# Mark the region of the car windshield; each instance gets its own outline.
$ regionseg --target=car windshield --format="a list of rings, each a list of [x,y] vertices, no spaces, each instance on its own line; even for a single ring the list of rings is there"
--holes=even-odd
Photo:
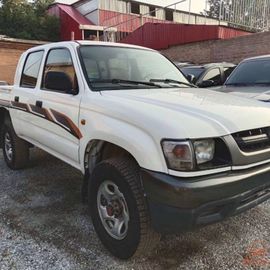
[[[125,47],[105,46],[86,46],[80,46],[80,52],[83,66],[85,71],[85,75],[91,89],[95,91],[110,90],[135,89],[149,89],[177,87],[189,87],[189,83],[182,73],[165,57],[159,53],[151,50]]]
[[[237,85],[241,86],[246,85],[266,85],[270,84],[270,59],[268,60],[262,59],[264,60],[260,60],[256,59],[258,60],[254,60],[241,63],[234,71],[228,79],[225,85]]]
[[[184,74],[185,76],[190,75],[194,75],[196,80],[200,77],[200,76],[205,70],[205,68],[201,67],[194,68],[188,67],[184,67],[182,68],[181,69],[181,70]]]

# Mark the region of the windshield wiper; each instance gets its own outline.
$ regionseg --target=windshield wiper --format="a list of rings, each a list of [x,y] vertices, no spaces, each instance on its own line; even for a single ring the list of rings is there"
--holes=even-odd
[[[124,84],[141,85],[145,85],[159,88],[163,88],[161,86],[152,82],[137,81],[131,80],[115,79],[105,79],[103,80],[96,80],[90,81],[91,85],[93,83],[105,83],[120,84]]]
[[[167,84],[169,84],[173,83],[187,86],[194,88],[198,88],[198,87],[192,84],[188,83],[175,80],[171,79],[151,79],[150,82],[159,82]]]

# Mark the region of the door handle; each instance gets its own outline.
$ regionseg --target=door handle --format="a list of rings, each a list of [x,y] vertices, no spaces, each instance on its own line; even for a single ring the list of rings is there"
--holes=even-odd
[[[36,101],[36,106],[40,108],[42,108],[43,104],[42,101]]]
[[[19,102],[19,96],[15,96],[14,99],[15,102]]]

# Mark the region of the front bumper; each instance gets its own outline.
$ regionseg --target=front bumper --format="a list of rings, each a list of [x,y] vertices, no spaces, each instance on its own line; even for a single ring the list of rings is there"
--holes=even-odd
[[[155,230],[162,233],[173,233],[191,230],[195,228],[220,221],[226,218],[240,213],[254,207],[270,198],[270,164],[246,170],[227,172],[209,176],[189,178],[182,178],[154,172],[143,169],[141,170],[142,182],[149,207],[152,225]]]

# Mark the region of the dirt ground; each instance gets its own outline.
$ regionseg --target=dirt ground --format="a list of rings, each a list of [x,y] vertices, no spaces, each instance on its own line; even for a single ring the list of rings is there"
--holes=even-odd
[[[9,170],[4,163],[1,152],[0,157],[0,270],[22,269],[53,269],[57,270],[64,269],[76,270],[85,269],[167,269],[219,269],[270,269],[270,205],[269,201],[237,217],[232,218],[222,223],[209,226],[195,232],[178,235],[165,236],[157,248],[150,257],[125,262],[113,258],[103,247],[97,237],[88,214],[87,207],[81,203],[80,190],[82,178],[79,172],[62,162],[39,150],[33,150],[31,154],[31,163],[26,170],[15,172]]]

